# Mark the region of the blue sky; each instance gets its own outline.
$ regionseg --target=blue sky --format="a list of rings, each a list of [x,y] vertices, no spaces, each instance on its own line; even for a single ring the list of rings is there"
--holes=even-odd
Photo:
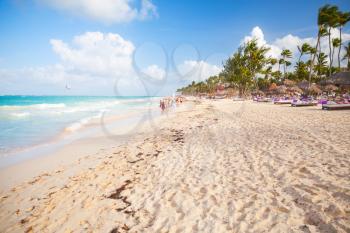
[[[198,79],[204,79],[206,74],[217,71],[223,59],[233,53],[245,37],[251,35],[253,28],[258,27],[255,33],[262,34],[264,43],[275,45],[276,49],[284,41],[291,41],[285,38],[288,34],[301,40],[315,37],[317,13],[319,7],[327,3],[337,5],[342,11],[350,11],[350,1],[303,1],[299,0],[263,1],[224,0],[216,1],[161,1],[157,0],[141,2],[137,0],[131,1],[118,0],[116,5],[110,0],[100,0],[107,5],[111,3],[111,11],[104,9],[100,11],[90,8],[84,11],[92,1],[77,0],[78,4],[61,3],[70,1],[46,0],[25,1],[21,0],[1,0],[0,5],[0,82],[0,94],[67,94],[66,90],[62,89],[63,83],[71,83],[80,87],[72,90],[71,94],[114,94],[109,85],[115,78],[120,79],[126,94],[137,94],[144,84],[136,83],[138,78],[134,71],[128,74],[134,78],[122,77],[115,77],[110,73],[102,71],[108,67],[92,70],[89,61],[83,61],[90,66],[85,69],[81,61],[77,61],[77,56],[67,58],[67,47],[84,56],[91,56],[92,65],[95,58],[104,56],[109,57],[118,55],[106,52],[95,53],[77,51],[83,45],[74,43],[74,37],[85,35],[86,32],[98,32],[104,35],[111,33],[119,36],[133,46],[123,56],[126,60],[124,66],[132,59],[132,65],[141,71],[141,76],[145,73],[154,75],[167,76],[167,82],[157,81],[149,84],[151,89],[157,86],[155,94],[168,94],[181,85],[190,81],[191,77],[177,77],[187,73],[196,76],[195,72],[179,72],[181,66],[185,70],[197,65],[201,70]],[[50,80],[50,72],[56,72],[58,68],[62,74],[54,80]],[[61,41],[54,47],[51,40]],[[350,33],[349,24],[343,32]],[[120,58],[117,62],[111,61],[111,65],[119,64]],[[125,11],[124,6],[128,6],[130,11]],[[93,83],[97,84],[92,92]],[[137,61],[133,61],[134,55]]]

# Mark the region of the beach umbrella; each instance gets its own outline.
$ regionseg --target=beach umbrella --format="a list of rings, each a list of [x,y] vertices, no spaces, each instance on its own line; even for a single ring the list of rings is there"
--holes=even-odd
[[[277,93],[280,94],[285,94],[287,91],[287,87],[283,85],[279,86],[278,86],[276,90]]]
[[[350,85],[350,71],[345,71],[343,72],[339,72],[332,75],[329,79],[323,80],[320,83],[320,84],[325,85],[333,84],[334,85],[346,87],[346,86],[349,87]]]
[[[283,83],[285,86],[290,87],[295,85],[295,82],[291,80],[287,79],[285,79]]]
[[[322,92],[322,91],[316,84],[312,84],[309,89],[309,92],[315,94],[321,94]]]
[[[273,91],[277,89],[277,85],[274,83],[272,83],[269,88],[269,91]]]
[[[252,93],[254,95],[264,95],[265,93],[263,91],[259,90],[253,90]]]
[[[294,93],[298,93],[302,94],[303,92],[304,91],[297,86],[292,86],[290,89],[290,91]]]
[[[329,85],[326,85],[324,89],[328,92],[330,92],[338,90],[338,87],[332,84],[327,84]]]
[[[309,87],[309,82],[305,80],[302,80],[302,81],[298,83],[298,87],[302,89],[303,90],[307,90]]]
[[[331,78],[333,84],[343,86],[350,86],[350,72],[348,71],[344,72],[339,72],[335,74],[332,75]]]

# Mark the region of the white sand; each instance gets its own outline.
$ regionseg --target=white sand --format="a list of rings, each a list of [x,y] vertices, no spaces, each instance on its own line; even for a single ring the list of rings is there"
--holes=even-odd
[[[350,153],[349,134],[350,130],[349,111],[328,112],[316,107],[294,108],[287,106],[276,106],[267,103],[237,102],[224,100],[199,103],[190,110],[180,111],[175,115],[157,122],[155,127],[141,132],[120,146],[109,145],[96,139],[88,143],[96,146],[84,152],[70,147],[64,149],[72,154],[79,153],[80,160],[63,164],[59,169],[51,167],[44,173],[24,182],[26,175],[2,186],[0,205],[0,232],[189,232],[350,232]],[[10,177],[14,167],[0,173],[2,178]],[[6,192],[8,185],[16,186]],[[52,164],[56,161],[52,156]]]

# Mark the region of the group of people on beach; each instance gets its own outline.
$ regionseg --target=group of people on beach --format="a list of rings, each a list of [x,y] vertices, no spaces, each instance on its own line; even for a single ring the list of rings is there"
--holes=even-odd
[[[165,97],[160,100],[160,105],[159,105],[162,111],[164,111],[169,108],[174,108],[174,109],[180,104],[184,102],[184,97],[178,96],[174,97]]]

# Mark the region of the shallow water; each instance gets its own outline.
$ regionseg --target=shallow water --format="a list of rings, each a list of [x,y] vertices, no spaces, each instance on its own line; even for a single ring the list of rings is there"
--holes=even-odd
[[[63,96],[0,96],[0,157],[6,157],[24,149],[43,144],[63,136],[66,136],[83,130],[92,124],[96,124],[106,119],[114,117],[115,119],[122,118],[128,114],[141,112],[151,107],[156,107],[158,103],[158,97],[138,97],[134,96],[126,97]]]

